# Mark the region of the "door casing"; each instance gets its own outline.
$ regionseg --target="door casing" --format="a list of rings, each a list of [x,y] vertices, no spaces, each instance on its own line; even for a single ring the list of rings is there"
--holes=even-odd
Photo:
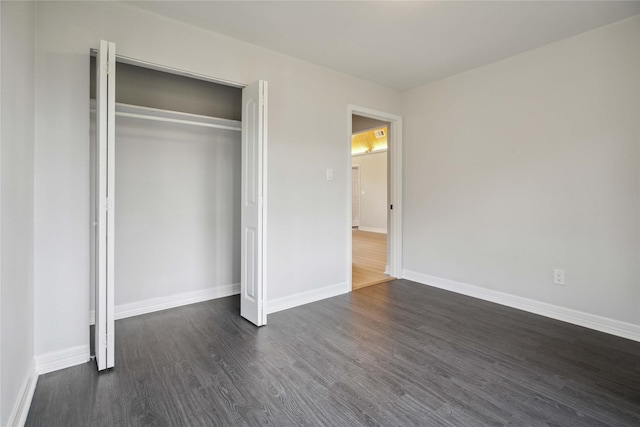
[[[109,59],[112,67],[109,71],[115,76],[115,63],[120,62],[197,79],[213,82],[243,89],[249,85],[211,77],[132,58],[115,54],[115,44],[101,40],[101,51],[105,52],[106,46],[110,48],[112,55]],[[95,284],[96,310],[94,322],[98,322],[97,316],[105,316],[107,324],[113,325],[115,318],[114,294],[112,285],[109,293],[98,291],[98,281],[103,280],[106,284],[107,278],[100,279],[96,278]],[[110,259],[114,260],[114,231],[113,208],[116,198],[112,196],[107,204],[113,214],[106,220],[110,226],[110,233],[104,232],[104,236],[97,234],[96,241],[109,241],[110,246],[99,251],[104,255],[107,251]],[[266,205],[262,218],[263,250],[262,291],[262,324],[266,324],[266,268]],[[98,370],[114,367],[114,344],[115,338],[112,327],[105,330],[107,337],[107,356],[102,358],[106,363],[99,363]],[[102,273],[105,277],[107,269],[110,273],[110,281],[113,286],[114,267],[113,261],[107,264],[96,252],[96,259],[91,261],[96,264],[90,268],[106,270]],[[107,98],[111,104],[105,114],[111,114],[110,123],[115,123],[115,84],[108,88],[109,93]],[[115,158],[113,148],[109,156],[111,172],[107,178],[112,191],[115,185]],[[263,203],[266,199],[266,147],[264,147],[265,160],[262,171]],[[95,342],[95,348],[98,352],[101,346],[106,347],[96,333]],[[96,211],[104,212],[100,200],[96,200]],[[99,199],[104,199],[105,195],[97,191],[95,197]],[[112,147],[116,144],[113,130],[111,134],[112,142]],[[98,55],[98,49],[92,49],[91,55]],[[103,311],[99,314],[99,304],[103,307]],[[265,142],[266,140],[266,123],[265,125]],[[97,270],[96,277],[101,274]],[[96,90],[100,90],[99,84]],[[97,116],[96,122],[100,121]],[[99,335],[103,335],[102,330]],[[99,163],[96,167],[100,167]]]
[[[357,199],[358,212],[357,219],[353,221],[353,210],[352,213],[352,227],[359,226],[360,220],[360,209],[361,211],[360,204],[360,169],[359,165],[352,165],[351,174],[352,172],[352,192],[353,190],[353,176],[354,170],[357,170],[357,188],[358,194],[352,194],[352,210],[353,208],[353,199]]]

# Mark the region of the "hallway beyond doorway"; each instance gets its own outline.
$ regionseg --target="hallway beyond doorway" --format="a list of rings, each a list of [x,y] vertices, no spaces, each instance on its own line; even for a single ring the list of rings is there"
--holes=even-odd
[[[352,290],[385,282],[394,279],[385,274],[387,258],[387,234],[362,231],[354,228],[352,232],[352,246],[353,250],[352,263]]]

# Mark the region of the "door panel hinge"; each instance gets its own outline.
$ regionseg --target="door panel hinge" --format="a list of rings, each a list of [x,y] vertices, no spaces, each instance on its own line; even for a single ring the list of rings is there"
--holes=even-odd
[[[106,335],[102,336],[100,345],[107,348],[113,348],[114,344],[114,335],[112,334],[104,334]]]
[[[111,63],[110,61],[110,74],[115,74],[115,66],[116,66],[115,62]]]
[[[107,61],[106,64],[106,74],[109,75],[113,74],[115,70],[114,63],[110,62],[112,61]]]
[[[103,200],[102,205],[102,209],[105,211],[110,212],[108,211],[113,211],[113,201],[111,198],[107,198]]]

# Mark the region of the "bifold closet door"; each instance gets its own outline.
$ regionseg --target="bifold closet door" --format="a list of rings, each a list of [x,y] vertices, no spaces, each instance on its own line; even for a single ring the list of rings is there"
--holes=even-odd
[[[258,326],[266,325],[266,312],[264,308],[265,294],[265,252],[266,242],[265,235],[266,213],[266,153],[267,131],[267,82],[259,81],[244,88],[242,96],[242,135],[241,232],[241,316]]]
[[[96,177],[97,195],[96,256],[97,274],[95,298],[95,353],[98,371],[114,367],[114,234],[115,144],[115,44],[101,40],[96,59],[96,107],[97,157],[96,161],[97,171]]]

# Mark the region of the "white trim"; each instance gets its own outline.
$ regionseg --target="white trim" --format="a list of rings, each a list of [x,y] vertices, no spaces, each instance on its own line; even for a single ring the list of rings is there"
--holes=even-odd
[[[239,294],[240,292],[240,284],[236,283],[219,287],[189,292],[163,297],[159,297],[126,304],[122,304],[115,307],[115,319],[117,320],[149,313],[192,304]],[[88,323],[92,326],[95,322],[95,313],[92,309],[89,314],[90,318]]]
[[[347,109],[347,143],[344,148],[348,154],[348,163],[347,176],[350,176],[352,163],[351,145],[352,129],[352,118],[353,114],[388,122],[388,205],[394,206],[392,211],[387,206],[388,230],[387,250],[388,268],[388,274],[393,277],[400,277],[402,273],[402,167],[402,117],[364,107],[348,104]],[[347,187],[347,210],[346,214],[347,232],[347,267],[348,289],[352,290],[352,184],[349,180]]]
[[[35,361],[32,359],[27,375],[24,380],[8,420],[7,426],[24,426],[30,407],[35,390],[38,378],[35,368]]]
[[[368,232],[378,233],[383,234],[387,234],[387,230],[383,228],[369,227],[358,226],[358,230]]]
[[[70,367],[88,362],[90,359],[90,349],[89,345],[82,345],[48,353],[35,357],[35,372],[40,375]]]
[[[182,76],[215,83],[238,88],[243,88],[247,86],[246,84],[224,79],[217,78],[202,74],[181,69],[158,64],[117,54],[116,57],[116,61],[126,64],[146,68],[171,74],[181,75]],[[91,56],[97,56],[97,49],[93,48],[90,51]]]
[[[352,194],[352,198],[351,202],[352,206],[352,219],[351,223],[352,227],[360,227],[361,209],[361,169],[359,163],[353,164],[352,162],[351,171],[351,186],[353,190],[353,170],[357,168],[358,178],[358,192],[357,196],[358,206],[358,213],[357,220],[353,221],[353,192]]]
[[[350,292],[351,290],[350,284],[345,282],[310,291],[303,292],[280,298],[271,301],[267,301],[266,306],[267,313],[269,314],[321,300]]]
[[[640,325],[625,322],[572,309],[530,299],[455,281],[428,275],[408,270],[403,270],[403,277],[408,280],[488,301],[573,324],[640,342]]]
[[[164,297],[155,298],[117,306],[115,312],[115,319],[122,319],[148,313],[177,307],[233,295],[240,293],[240,283],[197,291],[190,292]]]
[[[162,297],[157,297],[136,302],[119,305],[115,307],[115,319],[117,320],[135,316],[168,309],[215,299],[240,294],[240,284],[236,283],[207,289],[188,292]],[[90,310],[89,317],[90,326],[95,323],[95,312]]]

